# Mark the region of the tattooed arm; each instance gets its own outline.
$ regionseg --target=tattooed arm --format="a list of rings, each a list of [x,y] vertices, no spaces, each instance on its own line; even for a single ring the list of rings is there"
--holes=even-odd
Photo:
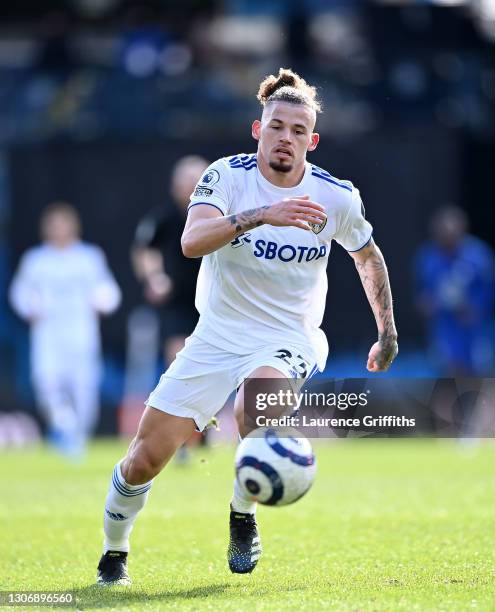
[[[196,205],[190,209],[181,241],[183,253],[186,257],[195,258],[208,254],[222,247],[243,233],[264,224],[276,226],[291,226],[298,227],[304,230],[309,230],[308,221],[319,223],[323,221],[326,217],[323,206],[310,201],[307,195],[300,198],[287,199],[270,206],[264,206],[247,210],[228,216],[223,216],[215,207],[204,205]]]
[[[369,245],[356,252],[350,253],[354,260],[364,289],[375,317],[378,329],[378,340],[372,347],[368,355],[367,369],[373,372],[386,371],[398,353],[397,334],[394,320],[392,299],[387,268],[382,253],[372,240]]]
[[[190,258],[200,257],[219,249],[242,233],[259,226],[265,223],[266,206],[260,208],[248,210],[236,215],[222,216],[218,210],[210,206],[199,205],[190,209],[182,237],[181,242],[183,254]]]

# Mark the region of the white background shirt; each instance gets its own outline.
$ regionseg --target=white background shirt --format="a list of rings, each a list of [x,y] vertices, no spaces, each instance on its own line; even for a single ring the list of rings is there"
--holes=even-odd
[[[119,288],[107,265],[104,254],[98,247],[81,242],[77,242],[67,248],[59,249],[47,244],[28,250],[22,258],[10,289],[10,301],[17,314],[23,318],[31,321],[32,359],[34,369],[50,371],[59,367],[57,363],[65,360],[98,357],[100,346],[99,313],[110,313],[118,307],[121,296]],[[78,367],[73,362],[71,367]]]
[[[194,335],[213,345],[233,353],[249,354],[270,343],[291,344],[304,350],[311,348],[320,370],[324,369],[329,347],[324,334],[319,328],[323,318],[327,289],[326,265],[333,239],[349,251],[359,250],[369,242],[373,229],[366,219],[359,192],[350,182],[338,180],[325,171],[306,162],[305,173],[299,185],[289,188],[278,187],[269,182],[258,170],[255,155],[237,155],[215,161],[206,171],[197,186],[189,206],[208,204],[215,206],[224,216],[275,203],[285,198],[309,195],[311,200],[325,206],[327,222],[311,231],[293,227],[277,227],[266,225],[250,230],[216,251],[203,257],[197,285],[196,306],[201,315]]]

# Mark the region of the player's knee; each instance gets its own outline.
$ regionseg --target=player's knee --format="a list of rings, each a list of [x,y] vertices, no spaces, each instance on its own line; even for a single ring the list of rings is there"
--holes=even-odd
[[[255,430],[258,426],[256,422],[255,417],[250,410],[244,410],[244,402],[240,402],[234,406],[234,415],[236,420],[239,433],[242,438],[246,437],[251,431]]]
[[[239,404],[234,407],[234,414],[237,424],[239,432],[242,436],[246,435],[246,428],[244,408],[242,404]]]
[[[123,476],[128,483],[132,485],[144,484],[154,478],[161,470],[164,464],[163,458],[152,452],[143,444],[135,443],[124,461],[122,467]]]
[[[241,409],[234,411],[235,416],[239,433],[242,438],[246,437],[252,430],[256,428],[255,424],[247,421],[245,415],[244,410]]]

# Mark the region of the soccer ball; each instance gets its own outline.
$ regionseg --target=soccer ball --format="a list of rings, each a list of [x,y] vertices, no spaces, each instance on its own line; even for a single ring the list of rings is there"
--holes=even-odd
[[[308,491],[312,484],[316,473],[316,461],[310,442],[295,430],[288,428],[284,429],[262,428],[254,431],[241,442],[237,450],[235,461],[237,481],[248,498],[261,504],[281,506],[293,503],[299,499]]]

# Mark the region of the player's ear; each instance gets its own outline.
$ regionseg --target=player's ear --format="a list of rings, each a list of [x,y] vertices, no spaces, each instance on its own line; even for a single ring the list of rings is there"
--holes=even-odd
[[[320,137],[318,133],[312,133],[311,137],[311,141],[309,146],[308,147],[308,151],[314,151],[316,148],[319,142]]]
[[[255,140],[259,141],[260,137],[261,125],[261,121],[257,119],[253,121],[252,128],[252,135]]]

